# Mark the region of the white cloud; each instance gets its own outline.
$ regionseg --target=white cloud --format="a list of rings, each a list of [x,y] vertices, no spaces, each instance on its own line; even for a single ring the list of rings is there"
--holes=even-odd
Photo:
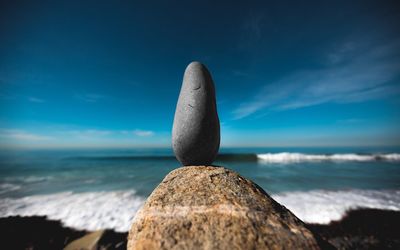
[[[240,104],[232,113],[235,119],[240,119],[251,115],[261,110],[278,111],[301,108],[330,102],[337,103],[345,103],[360,102],[383,97],[400,93],[400,87],[386,84],[399,75],[400,69],[400,63],[395,60],[393,53],[400,50],[400,42],[394,44],[377,47],[368,51],[361,51],[358,56],[354,56],[354,52],[352,52],[352,59],[345,63],[318,70],[298,71],[276,82],[266,85],[260,89],[254,97],[248,101]],[[341,50],[338,57],[343,62],[346,50]]]
[[[84,129],[77,127],[68,126],[41,127],[40,133],[38,129],[27,130],[8,128],[0,128],[0,147],[42,147],[46,148],[65,147],[120,147],[130,146],[161,145],[171,137],[163,132],[156,137],[154,131],[137,129],[132,130],[114,130],[92,129]]]
[[[132,132],[137,136],[143,137],[152,136],[154,135],[154,132],[149,130],[141,130],[137,129]]]
[[[122,135],[124,136],[133,135],[142,137],[155,135],[154,134],[154,132],[149,130],[143,130],[139,129],[131,130],[107,130],[92,129],[88,129],[84,130],[71,130],[66,132],[72,135],[80,137],[81,138],[95,138],[109,136],[115,136]]]
[[[72,135],[83,136],[95,136],[95,137],[99,136],[103,136],[108,135],[112,133],[112,131],[108,130],[103,130],[91,129],[88,129],[84,130],[73,130],[67,131],[68,133]]]
[[[55,132],[59,137],[63,137],[63,134],[68,134],[70,138],[70,139],[74,139],[88,141],[98,140],[112,134],[112,131],[107,130],[89,129],[85,129],[81,130],[75,130],[59,131],[55,131]]]
[[[6,139],[16,140],[21,141],[30,141],[28,142],[35,141],[46,141],[54,139],[53,137],[43,135],[27,132],[23,130],[9,129],[4,129],[0,130],[0,137]]]

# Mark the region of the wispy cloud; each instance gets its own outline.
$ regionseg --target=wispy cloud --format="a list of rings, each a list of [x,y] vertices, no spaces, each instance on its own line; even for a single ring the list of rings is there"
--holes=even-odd
[[[261,88],[254,97],[247,101],[242,103],[232,112],[235,119],[240,119],[251,115],[261,111],[280,111],[301,108],[330,102],[333,103],[345,103],[360,102],[400,93],[400,87],[388,83],[400,74],[400,63],[397,58],[393,53],[400,50],[400,42],[398,42],[389,45],[379,46],[366,51],[359,51],[356,56],[350,45],[339,51],[335,59],[332,59],[332,54],[329,54],[330,66],[319,70],[306,70],[295,72],[279,81],[268,84]],[[351,58],[345,58],[346,53],[351,54]]]
[[[109,130],[89,129],[86,129],[82,130],[70,130],[65,132],[69,134],[72,136],[76,136],[82,138],[93,138],[111,136],[127,136],[131,135],[138,136],[142,137],[151,136],[155,134],[153,131],[149,130],[133,129],[135,130]]]
[[[75,130],[65,131],[69,134],[74,136],[85,137],[97,137],[104,136],[112,134],[112,131],[108,130],[89,129],[88,129],[84,129],[86,130]]]
[[[103,95],[95,93],[89,93],[87,94],[79,94],[75,95],[76,98],[82,101],[90,103],[94,103],[107,98],[105,95]]]
[[[44,100],[39,98],[33,97],[28,97],[28,101],[36,103],[43,103],[46,101]]]
[[[0,132],[0,138],[7,139],[15,140],[32,142],[32,141],[36,142],[41,141],[46,141],[54,139],[53,137],[33,133],[22,130],[12,129],[1,129]]]
[[[99,147],[112,145],[117,146],[152,143],[156,142],[155,140],[164,138],[166,136],[161,134],[157,138],[153,137],[156,133],[150,130],[133,129],[129,130],[116,130],[94,129],[70,128],[57,126],[55,127],[51,127],[38,129],[38,128],[32,130],[28,129],[0,128],[0,147],[18,146],[19,147],[37,147],[35,146],[44,147],[75,146],[79,147],[84,146],[90,146]]]
[[[342,44],[336,48],[331,52],[327,54],[327,63],[331,64],[335,64],[343,62],[344,60],[348,60],[350,56],[356,49],[356,45],[354,42],[350,41],[351,42],[346,42]]]
[[[137,136],[143,137],[152,136],[154,135],[154,132],[149,130],[141,130],[137,129],[132,132]]]

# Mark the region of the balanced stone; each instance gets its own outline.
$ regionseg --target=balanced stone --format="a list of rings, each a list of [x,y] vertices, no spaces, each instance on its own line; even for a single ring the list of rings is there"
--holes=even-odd
[[[185,71],[182,85],[178,100],[174,119],[172,135],[172,145],[176,158],[184,165],[208,165],[212,163],[216,157],[219,149],[220,141],[220,128],[216,105],[215,88],[211,75],[205,66],[198,62],[192,62],[187,67]]]

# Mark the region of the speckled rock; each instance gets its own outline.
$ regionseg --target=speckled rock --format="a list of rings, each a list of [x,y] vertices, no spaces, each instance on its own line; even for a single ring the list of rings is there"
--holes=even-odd
[[[176,109],[173,126],[172,137],[172,145],[176,158],[184,165],[207,165],[212,163],[218,153],[220,142],[220,126],[217,112],[214,83],[210,74],[206,67],[202,64],[198,62],[192,62],[187,67],[185,71],[182,85]]]
[[[168,174],[150,196],[143,207],[136,215],[131,228],[128,239],[128,250],[145,249],[312,249],[329,248],[328,244],[324,242],[316,235],[306,228],[305,224],[284,207],[275,201],[257,185],[234,172],[226,168],[209,166],[190,166],[177,169]]]

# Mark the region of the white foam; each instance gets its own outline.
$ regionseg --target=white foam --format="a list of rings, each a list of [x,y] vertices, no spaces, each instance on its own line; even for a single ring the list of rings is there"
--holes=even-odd
[[[6,177],[5,180],[8,181],[14,182],[15,181],[27,183],[43,182],[48,181],[53,179],[53,177],[51,176],[19,176],[15,177]]]
[[[13,191],[18,190],[22,187],[21,186],[9,183],[3,183],[1,184],[0,185],[0,194],[2,194]]]
[[[400,154],[392,153],[394,154],[387,154],[383,157],[386,159],[392,161],[400,161]]]
[[[381,191],[363,190],[331,191],[315,190],[317,191],[299,192],[291,192],[272,195],[273,198],[286,207],[302,220],[308,223],[315,223],[326,224],[332,221],[341,219],[348,210],[359,208],[370,208],[400,211],[400,190],[391,190]]]
[[[0,217],[17,216],[46,216],[50,219],[55,220],[59,220],[66,226],[78,229],[85,230],[113,229],[119,232],[125,232],[129,230],[132,220],[136,213],[144,203],[145,199],[136,195],[134,191],[110,191],[106,192],[97,192],[77,193],[67,192],[45,195],[37,195],[20,198],[4,198],[0,199]],[[360,190],[334,191],[314,190],[316,191],[298,192],[290,192],[275,194],[271,196],[285,206],[301,219],[306,222],[311,223],[319,223],[323,224],[335,220],[340,220],[345,213],[351,209],[362,208],[371,208],[400,211],[400,190],[386,190],[382,191]]]
[[[86,230],[113,229],[120,232],[124,232],[128,231],[132,220],[137,211],[142,205],[145,199],[136,195],[134,191],[110,191],[108,192],[96,192],[78,193],[66,192],[47,195],[38,195],[19,198],[4,198],[0,199],[0,217],[17,216],[33,216],[37,215],[42,216],[47,216],[49,219],[62,221],[65,226]]]
[[[282,153],[272,153],[258,154],[257,156],[260,162],[269,163],[288,163],[309,162],[332,161],[353,161],[362,162],[383,160],[386,161],[400,161],[400,154],[395,153],[391,154],[371,154],[367,155],[355,154],[334,154],[330,155],[324,154],[314,154],[292,153],[284,152]]]

